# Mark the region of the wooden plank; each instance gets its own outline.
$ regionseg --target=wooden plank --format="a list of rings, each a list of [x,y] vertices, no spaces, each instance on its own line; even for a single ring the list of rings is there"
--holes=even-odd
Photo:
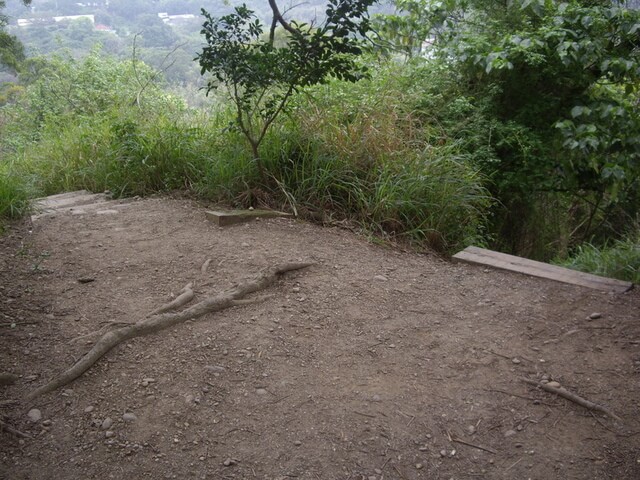
[[[246,222],[258,218],[275,218],[279,217],[290,218],[294,216],[288,213],[276,211],[255,209],[253,210],[241,210],[219,211],[206,211],[205,213],[208,219],[219,226],[226,226]]]
[[[633,288],[633,283],[577,271],[562,267],[489,250],[471,246],[453,256],[453,260],[497,268],[561,282],[606,291],[612,291],[620,293],[625,292]]]

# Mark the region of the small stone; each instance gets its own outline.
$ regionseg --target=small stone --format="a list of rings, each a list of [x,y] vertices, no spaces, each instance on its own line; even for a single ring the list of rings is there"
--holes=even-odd
[[[101,429],[104,430],[108,430],[113,424],[113,420],[109,417],[108,417],[106,418],[105,418],[101,425]]]
[[[128,422],[132,422],[136,420],[137,420],[137,418],[135,414],[130,412],[126,412],[128,413],[123,414],[123,421]]]
[[[74,392],[72,389],[66,389],[62,392],[62,396],[69,397],[67,396],[72,396]]]
[[[516,428],[517,431],[521,431],[523,430],[523,426],[520,424],[518,424]]]
[[[38,409],[33,408],[29,411],[27,415],[29,419],[32,423],[35,423],[40,421],[42,417],[41,411]]]
[[[378,468],[374,469],[374,472],[379,475],[383,474],[382,473],[382,470]]]
[[[250,244],[246,242],[242,242],[244,243],[241,243],[241,246],[244,248],[246,248],[250,247]]]
[[[419,451],[425,452],[423,451],[428,451],[428,447],[426,446],[421,446],[420,448],[419,446]]]
[[[520,364],[521,362],[521,360],[515,357],[513,358],[512,359],[512,363],[515,364]]]
[[[105,437],[108,438],[110,438],[114,436],[115,435],[114,431],[110,430],[107,430],[105,433]]]
[[[423,468],[423,464],[419,463],[418,462],[415,466],[415,468],[419,470]]]
[[[452,457],[456,455],[457,451],[455,449],[450,452],[450,456]]]
[[[560,388],[561,386],[561,384],[559,382],[555,381],[551,381],[547,383],[547,386],[555,388]]]
[[[224,460],[223,465],[228,467],[229,466],[233,465],[237,463],[234,459],[230,458],[228,458]]]
[[[299,293],[300,291],[300,287],[293,287],[292,290],[293,293]]]
[[[258,388],[257,390],[256,388],[256,394],[259,395],[264,395],[268,393],[266,389],[262,388]]]
[[[380,395],[376,394],[374,394],[372,398],[372,401],[376,402],[380,402],[381,400],[381,399]]]
[[[52,420],[48,419],[47,419],[42,422],[42,424],[43,426],[48,427],[52,425]]]
[[[220,373],[225,371],[226,370],[225,367],[218,365],[207,365],[205,368],[207,371]]]
[[[588,318],[591,320],[593,320],[598,319],[602,317],[602,314],[598,312],[593,312],[595,313],[591,313]]]
[[[515,446],[517,448],[522,448],[523,444],[521,443],[516,443]]]
[[[373,475],[369,476],[368,475],[367,480],[378,480],[377,476]]]
[[[86,413],[90,413],[94,411],[94,406],[90,405],[88,406],[84,409],[85,414]]]
[[[294,445],[297,446],[301,446],[302,444],[302,442],[298,440],[296,440],[295,442],[294,440]]]
[[[472,425],[471,425],[467,427],[467,432],[471,435],[475,434],[476,432],[476,427]]]
[[[447,454],[446,449],[445,451],[444,449],[440,451],[441,458],[442,457],[446,457]]]
[[[384,282],[388,280],[388,278],[386,276],[382,275],[376,275],[375,277],[374,275],[374,280],[380,281]]]
[[[508,438],[514,435],[516,435],[517,432],[514,430],[511,429],[504,432],[504,437]]]

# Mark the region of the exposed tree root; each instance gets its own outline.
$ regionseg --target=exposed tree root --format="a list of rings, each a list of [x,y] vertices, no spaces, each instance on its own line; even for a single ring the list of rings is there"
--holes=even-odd
[[[55,390],[71,382],[80,376],[105,354],[120,343],[135,337],[151,334],[195,318],[230,307],[242,304],[242,298],[254,292],[262,290],[273,284],[281,274],[310,266],[313,263],[288,263],[265,269],[253,279],[241,283],[235,287],[213,297],[209,297],[194,305],[179,312],[157,314],[146,318],[135,323],[105,333],[95,344],[92,349],[71,367],[45,385],[36,389],[26,396],[26,400],[30,401],[44,394]]]
[[[531,385],[534,385],[548,392],[556,394],[588,409],[591,410],[600,412],[620,422],[623,420],[615,414],[608,408],[585,399],[567,390],[563,387],[550,386],[528,378],[522,378],[523,381]]]
[[[191,282],[182,289],[180,294],[172,301],[159,307],[159,308],[150,313],[149,316],[157,315],[168,311],[175,310],[185,305],[191,301],[194,297],[194,293],[192,289],[193,285]]]
[[[0,431],[5,431],[14,435],[20,438],[31,438],[30,436],[12,427],[4,422],[0,420]]]

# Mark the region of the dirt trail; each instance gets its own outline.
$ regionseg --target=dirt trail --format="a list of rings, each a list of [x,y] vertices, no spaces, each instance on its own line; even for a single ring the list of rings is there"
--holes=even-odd
[[[284,262],[315,261],[313,267],[286,275],[257,303],[235,307],[117,347],[77,381],[30,404],[1,404],[3,422],[31,438],[0,432],[0,479],[343,479],[640,479],[640,290],[618,295],[472,266],[451,264],[434,256],[403,252],[374,245],[347,231],[276,218],[221,229],[206,221],[203,207],[186,200],[155,198],[40,217],[30,233],[28,224],[16,225],[0,241],[0,371],[20,376],[14,385],[0,386],[0,401],[21,398],[74,363],[89,347],[86,340],[70,342],[97,330],[109,321],[129,322],[141,319],[193,281],[196,300],[225,289],[263,269]],[[524,383],[521,379],[546,376],[585,398],[607,406],[625,421],[620,423]],[[32,422],[27,414],[38,408],[43,418]],[[204,275],[201,267],[207,259],[212,259]]]

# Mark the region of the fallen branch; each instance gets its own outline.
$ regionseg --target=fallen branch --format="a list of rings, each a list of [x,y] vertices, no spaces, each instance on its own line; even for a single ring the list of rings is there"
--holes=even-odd
[[[216,296],[210,297],[180,312],[165,313],[151,316],[132,324],[105,333],[95,344],[92,349],[71,367],[45,385],[36,389],[26,396],[26,400],[30,401],[42,395],[55,390],[71,382],[80,376],[104,355],[117,345],[132,338],[154,333],[206,314],[222,310],[239,304],[239,300],[252,293],[265,289],[274,283],[281,274],[308,267],[312,263],[287,263],[266,269],[253,279],[244,282]]]
[[[608,408],[585,399],[567,390],[563,387],[558,387],[552,386],[538,382],[538,381],[527,378],[521,378],[524,382],[542,389],[548,392],[553,393],[584,407],[590,410],[598,411],[618,421],[622,422],[622,419],[615,414]]]

